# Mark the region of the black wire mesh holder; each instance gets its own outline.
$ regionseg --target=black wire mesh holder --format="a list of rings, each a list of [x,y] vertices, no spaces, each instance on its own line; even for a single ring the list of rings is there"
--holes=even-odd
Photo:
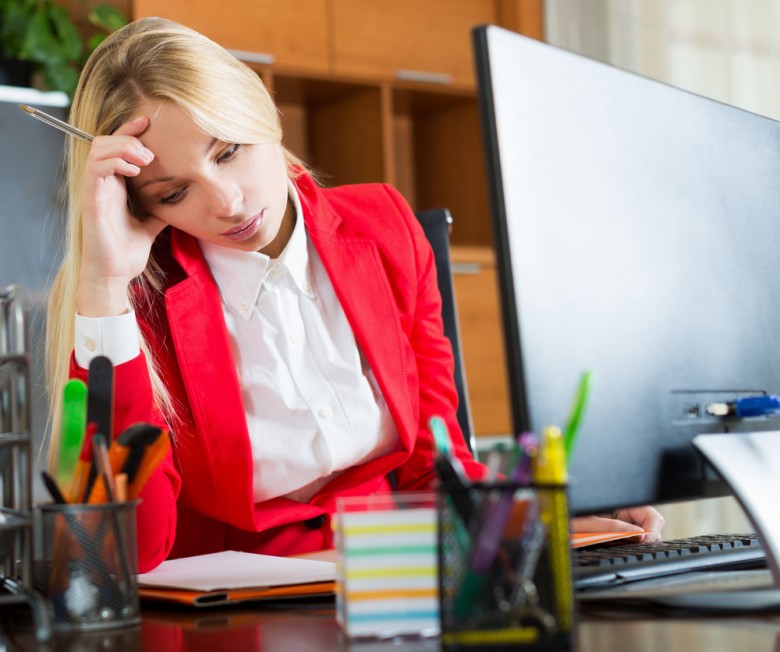
[[[26,318],[26,300],[20,286],[11,285],[0,291],[0,579],[0,606],[15,603],[26,602],[33,611],[36,638],[41,641],[51,638],[51,621],[48,604],[42,595],[35,589],[33,573],[33,539],[34,535],[32,493],[32,441],[30,379],[30,359]]]

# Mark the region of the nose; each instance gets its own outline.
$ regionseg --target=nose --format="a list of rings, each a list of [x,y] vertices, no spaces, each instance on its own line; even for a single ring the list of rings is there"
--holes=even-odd
[[[242,202],[242,193],[238,185],[234,183],[228,182],[223,179],[213,182],[207,186],[208,199],[211,210],[219,217],[224,217],[228,218],[236,215],[240,213]]]

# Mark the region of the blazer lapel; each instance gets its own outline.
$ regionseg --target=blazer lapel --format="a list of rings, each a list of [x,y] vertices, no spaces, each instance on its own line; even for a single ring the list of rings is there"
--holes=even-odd
[[[206,501],[210,515],[248,529],[253,527],[252,458],[243,402],[229,338],[222,311],[220,294],[195,239],[178,232],[173,232],[173,253],[189,276],[166,291],[166,308],[173,342],[183,382],[196,426],[202,437],[182,441],[179,454],[182,466],[186,465],[188,477],[201,477],[202,481],[193,489],[201,506]]]
[[[345,237],[339,233],[337,217],[330,212],[324,200],[307,206],[312,213],[306,216],[309,235],[321,259],[360,347],[373,371],[397,426],[402,446],[407,452],[411,450],[417,427],[416,408],[412,405],[408,381],[416,382],[412,352],[403,333],[391,288],[374,242],[368,239]]]

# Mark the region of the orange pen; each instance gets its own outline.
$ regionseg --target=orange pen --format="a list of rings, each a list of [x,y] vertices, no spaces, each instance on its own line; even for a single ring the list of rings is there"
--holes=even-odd
[[[170,438],[167,430],[162,430],[160,434],[153,443],[146,447],[142,460],[132,479],[130,480],[128,488],[128,498],[131,500],[137,498],[146,482],[153,472],[162,461],[170,450]]]

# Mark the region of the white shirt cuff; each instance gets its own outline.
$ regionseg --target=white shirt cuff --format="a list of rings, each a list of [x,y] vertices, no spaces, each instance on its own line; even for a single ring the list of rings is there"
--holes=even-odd
[[[114,366],[128,362],[140,354],[140,348],[138,342],[138,329],[134,311],[130,310],[122,315],[99,318],[90,318],[75,314],[75,361],[82,368],[88,368],[92,359],[100,355],[108,357]]]

